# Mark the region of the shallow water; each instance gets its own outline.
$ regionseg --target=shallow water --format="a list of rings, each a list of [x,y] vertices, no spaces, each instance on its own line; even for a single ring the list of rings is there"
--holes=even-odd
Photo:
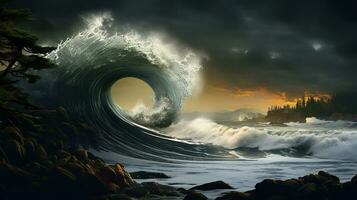
[[[342,121],[334,122],[329,122],[313,119],[309,119],[307,124],[289,123],[283,126],[271,126],[267,124],[254,124],[236,123],[224,124],[200,119],[199,124],[193,120],[190,124],[176,124],[163,131],[168,135],[190,143],[198,143],[202,145],[223,147],[228,153],[227,158],[211,160],[203,159],[189,160],[169,159],[165,162],[156,162],[148,160],[128,157],[112,152],[93,152],[105,159],[109,163],[122,162],[128,171],[145,171],[162,172],[172,177],[167,179],[155,179],[137,180],[138,182],[155,181],[160,183],[188,189],[196,185],[219,180],[226,182],[239,191],[245,191],[253,189],[256,183],[260,182],[264,179],[284,179],[295,178],[322,170],[338,176],[342,182],[350,180],[357,172],[357,161],[354,156],[357,143],[357,130],[355,123]],[[213,198],[225,191],[223,190],[204,192],[208,197]],[[249,130],[248,132],[240,130],[242,129]],[[228,144],[225,140],[229,140]]]
[[[128,171],[147,171],[162,172],[172,177],[168,179],[147,179],[142,181],[151,181],[153,180],[158,182],[188,189],[196,185],[218,180],[222,180],[241,191],[253,189],[255,184],[267,178],[274,179],[283,179],[294,178],[323,170],[338,176],[342,182],[350,180],[353,175],[357,174],[357,162],[349,161],[342,161],[325,159],[305,158],[292,158],[275,155],[270,155],[265,158],[257,159],[241,159],[234,161],[184,161],[176,163],[167,163],[153,162],[123,157],[119,155],[110,153],[95,152],[105,158],[108,163],[122,162]]]

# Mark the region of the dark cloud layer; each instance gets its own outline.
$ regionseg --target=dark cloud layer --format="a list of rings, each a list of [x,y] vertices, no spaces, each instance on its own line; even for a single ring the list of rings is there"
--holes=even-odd
[[[180,1],[156,0],[129,0],[125,1],[117,0],[41,0],[19,0],[14,2],[13,6],[30,8],[34,14],[34,20],[31,25],[35,32],[47,40],[58,41],[76,32],[80,23],[80,15],[100,11],[111,11],[116,21],[122,24],[129,24],[145,30],[158,30],[165,31],[181,42],[208,55],[209,59],[205,61],[205,72],[209,83],[217,85],[230,89],[251,89],[264,87],[277,92],[287,92],[289,96],[301,95],[304,90],[333,93],[342,90],[357,89],[357,15],[355,11],[356,6],[354,1],[321,0],[313,1],[297,1],[275,0],[269,1],[239,0],[184,0]]]

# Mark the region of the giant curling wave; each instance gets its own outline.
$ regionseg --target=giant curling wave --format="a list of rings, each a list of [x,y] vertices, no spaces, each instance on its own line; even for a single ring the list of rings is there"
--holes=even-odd
[[[65,107],[71,115],[95,127],[101,134],[100,145],[102,149],[115,152],[127,156],[138,158],[154,160],[181,159],[194,159],[208,157],[217,157],[208,153],[216,151],[210,147],[185,143],[163,135],[153,129],[146,127],[165,127],[173,122],[181,108],[182,101],[194,91],[199,82],[200,57],[190,50],[179,48],[172,44],[166,44],[157,33],[146,36],[141,35],[134,31],[110,34],[105,29],[105,24],[112,19],[107,15],[95,16],[88,20],[88,28],[83,31],[59,44],[57,49],[46,56],[58,65],[57,69],[49,71],[45,76],[45,84],[46,102],[51,102],[52,105]],[[125,77],[133,77],[143,80],[151,86],[155,94],[154,106],[150,112],[131,115],[121,110],[119,106],[114,103],[110,95],[111,86],[118,80]]]

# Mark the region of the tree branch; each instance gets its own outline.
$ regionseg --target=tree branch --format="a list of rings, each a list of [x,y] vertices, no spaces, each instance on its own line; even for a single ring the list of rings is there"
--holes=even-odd
[[[8,65],[5,70],[4,70],[0,76],[0,80],[2,80],[11,70],[11,69],[16,62],[16,59],[13,59]]]

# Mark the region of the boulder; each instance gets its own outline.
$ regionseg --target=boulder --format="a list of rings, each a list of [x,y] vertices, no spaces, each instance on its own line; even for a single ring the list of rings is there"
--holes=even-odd
[[[116,174],[116,178],[115,183],[116,184],[120,187],[126,187],[134,183],[134,182],[131,177],[129,173],[125,171],[124,166],[121,164],[116,164],[112,166],[111,166],[114,170]]]
[[[24,143],[24,147],[26,150],[27,156],[27,160],[33,160],[35,157],[36,151],[36,147],[37,143],[35,139],[33,138],[26,138]]]
[[[20,130],[16,127],[7,127],[2,130],[1,131],[0,135],[0,139],[4,141],[7,140],[15,140],[19,142],[22,146],[24,143],[24,138]]]
[[[125,194],[113,194],[109,196],[109,200],[135,200],[129,196]]]
[[[161,184],[154,182],[145,182],[140,184],[147,189],[150,193],[151,194],[162,196],[178,196],[180,195],[176,188],[166,185]]]
[[[114,182],[114,184],[117,180],[117,175],[114,169],[109,166],[103,166],[105,167],[100,167],[100,168],[96,170],[96,174],[103,180],[103,182],[107,183]]]
[[[68,160],[71,156],[71,154],[64,150],[58,150],[56,154],[59,160],[63,159],[67,159],[68,157]]]
[[[87,160],[88,158],[88,154],[86,150],[82,149],[77,149],[79,150],[75,150],[73,153],[74,156],[80,160]]]
[[[136,172],[131,172],[130,175],[133,179],[147,179],[164,178],[170,178],[170,177],[163,173],[155,172],[138,171]]]
[[[32,162],[28,163],[25,167],[26,170],[34,174],[38,175],[42,175],[48,173],[50,169],[49,169],[41,164],[37,162]]]
[[[82,163],[74,161],[69,161],[65,163],[62,162],[58,163],[58,165],[68,170],[76,176],[80,177],[90,173]]]
[[[78,185],[80,189],[76,192],[86,194],[86,196],[99,196],[107,193],[113,189],[112,187],[108,187],[108,185],[104,184],[98,177],[93,174],[86,174],[80,177],[79,178]]]
[[[45,149],[41,144],[37,143],[37,145],[35,147],[35,159],[39,161],[41,161],[46,160],[48,155],[47,154],[46,150]]]
[[[2,147],[0,145],[0,162],[4,162],[8,161],[7,155],[6,154]]]
[[[52,195],[56,194],[57,198],[61,197],[62,198],[69,195],[73,195],[77,193],[78,193],[78,186],[77,177],[69,171],[61,167],[57,166],[53,168],[46,174],[46,179],[42,182],[43,192],[47,195]]]
[[[149,189],[140,184],[134,184],[132,186],[120,189],[119,192],[120,194],[124,194],[131,197],[136,198],[141,198],[146,197],[151,194],[150,193]]]
[[[25,149],[21,143],[16,140],[8,140],[3,142],[2,143],[1,147],[2,145],[3,150],[7,157],[10,163],[15,164],[21,164],[25,162]]]
[[[222,181],[215,181],[213,182],[212,182],[196,186],[191,188],[190,190],[200,190],[205,191],[219,189],[233,189],[233,187],[232,187],[226,183]]]
[[[7,187],[19,187],[24,184],[29,182],[35,177],[31,173],[27,171],[17,167],[11,164],[4,162],[0,162],[0,181],[1,185],[6,184]]]
[[[328,182],[336,184],[339,184],[340,182],[338,177],[331,175],[326,172],[321,171],[317,173],[319,174],[312,174],[301,177],[298,179],[305,183],[314,183],[318,185],[327,183]]]
[[[208,198],[204,195],[200,193],[195,192],[191,192],[189,193],[185,196],[183,200],[208,200]]]
[[[226,193],[220,197],[216,198],[216,200],[248,200],[250,196],[250,194],[241,192],[233,191],[231,192]]]
[[[339,178],[336,176],[335,176],[323,171],[319,171],[318,174],[318,176],[320,176],[324,178],[326,183],[327,181],[337,184],[341,183],[340,182]]]
[[[76,127],[72,124],[67,122],[62,122],[61,127],[62,130],[65,134],[66,135],[70,137],[74,137],[74,140],[78,135],[78,131]]]

